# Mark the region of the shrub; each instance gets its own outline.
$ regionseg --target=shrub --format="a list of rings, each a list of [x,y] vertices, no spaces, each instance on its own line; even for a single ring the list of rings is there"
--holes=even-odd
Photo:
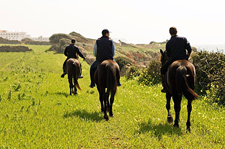
[[[20,41],[16,40],[10,40],[0,37],[0,43],[3,44],[20,44]]]
[[[151,60],[148,66],[148,67],[143,70],[139,78],[139,80],[140,82],[145,84],[146,85],[152,85],[157,84],[161,82],[161,77],[160,77],[161,75],[160,74],[161,62],[156,60]]]
[[[207,90],[209,90],[211,94],[215,95],[213,99],[212,98],[213,102],[217,102],[224,105],[225,103],[225,55],[221,53],[210,53],[205,51],[203,52],[198,52],[194,55],[192,56],[193,60],[193,64],[195,65],[196,69],[197,78],[196,87],[196,92],[201,95],[207,94]]]
[[[140,76],[141,72],[141,68],[137,66],[131,66],[127,72],[125,76],[127,80],[128,79],[132,79],[138,76]]]
[[[133,79],[134,77],[138,77],[138,81],[141,83],[145,84],[146,85],[152,85],[157,84],[161,82],[160,71],[161,66],[161,62],[156,60],[151,60],[147,68],[135,66],[130,67],[130,68],[127,73],[126,76],[127,79]]]
[[[54,34],[49,38],[49,42],[52,44],[59,44],[60,39],[64,38],[67,39],[71,40],[73,38],[69,35],[65,34]]]
[[[130,65],[134,64],[132,63],[134,62],[130,59],[126,57],[120,56],[118,57],[115,58],[115,59],[118,64],[120,68],[120,69],[124,66],[129,64]]]
[[[32,51],[32,50],[25,46],[1,46],[0,48],[0,52],[21,52]]]

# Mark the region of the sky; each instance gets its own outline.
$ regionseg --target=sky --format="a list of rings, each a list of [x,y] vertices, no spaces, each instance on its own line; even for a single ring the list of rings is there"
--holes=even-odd
[[[25,32],[33,37],[37,37],[41,36],[48,37],[56,33],[64,33],[68,34],[73,31],[79,33],[85,37],[95,39],[100,38],[102,29],[110,29],[110,37],[115,40],[120,39],[128,43],[139,44],[147,44],[152,41],[161,42],[170,39],[169,30],[170,26],[175,26],[178,31],[178,35],[186,37],[191,44],[191,45],[210,44],[225,44],[225,10],[224,1],[220,0],[207,1],[203,0],[153,0],[0,0],[0,30],[6,30],[12,32],[17,31],[21,31]]]

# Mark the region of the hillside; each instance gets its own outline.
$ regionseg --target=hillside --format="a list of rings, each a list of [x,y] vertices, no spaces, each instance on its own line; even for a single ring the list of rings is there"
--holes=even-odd
[[[34,51],[22,52],[2,52],[0,56],[1,61],[0,66],[0,145],[1,148],[150,148],[216,148],[225,148],[225,129],[224,125],[225,121],[225,108],[221,107],[216,104],[209,104],[206,96],[197,100],[193,101],[193,107],[191,117],[191,133],[186,133],[187,108],[187,102],[184,97],[181,105],[180,124],[180,128],[175,128],[166,122],[167,115],[165,94],[160,92],[161,85],[147,86],[139,83],[135,80],[126,80],[123,76],[121,79],[122,86],[118,88],[113,107],[114,117],[105,122],[103,115],[100,111],[99,95],[96,87],[92,89],[88,87],[90,83],[89,72],[90,66],[86,62],[81,60],[83,68],[83,79],[79,79],[79,83],[82,90],[78,91],[78,95],[69,96],[69,85],[66,77],[62,79],[60,76],[62,72],[62,64],[66,57],[62,54],[56,54],[48,50],[51,46],[40,46],[28,45]],[[173,103],[172,101],[171,113],[174,117]]]
[[[130,44],[120,41],[119,43],[115,42],[116,50],[115,58],[120,57],[125,57],[131,60],[136,65],[146,66],[148,65],[150,60],[153,59],[159,59],[159,49],[165,49],[165,42],[159,43],[154,42],[150,42],[150,44]],[[94,45],[96,39],[93,39],[87,38],[78,33],[74,32],[69,33],[71,34],[55,34],[50,37],[50,42],[51,42],[53,46],[52,46],[51,50],[55,50],[60,53],[62,53],[65,47],[70,43],[70,39],[75,38],[77,42],[76,43],[76,44],[81,50],[87,58],[87,61],[90,65],[93,61],[94,57],[92,53]]]

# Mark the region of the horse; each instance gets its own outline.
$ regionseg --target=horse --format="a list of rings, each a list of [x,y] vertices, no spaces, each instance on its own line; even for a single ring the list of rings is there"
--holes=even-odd
[[[72,93],[73,92],[76,96],[77,92],[77,88],[81,90],[80,85],[79,87],[78,81],[77,81],[80,74],[80,61],[79,63],[78,59],[73,58],[69,58],[66,62],[66,66],[68,77],[69,86],[70,90],[70,96]]]
[[[181,103],[182,95],[184,95],[188,101],[187,107],[188,115],[187,121],[186,124],[187,131],[191,132],[190,131],[190,127],[191,125],[190,121],[190,117],[192,109],[192,101],[198,97],[197,93],[194,92],[195,85],[196,79],[196,74],[194,65],[189,61],[187,60],[176,60],[169,66],[165,75],[165,80],[163,80],[167,91],[166,92],[166,97],[167,101],[166,106],[168,114],[167,119],[168,122],[170,123],[174,122],[170,112],[170,101],[172,96],[173,98],[174,104],[175,116],[174,127],[179,127],[179,118],[181,106]],[[160,49],[161,57],[161,61],[162,65],[169,59],[165,52]]]
[[[120,70],[118,65],[115,61],[111,60],[104,60],[97,68],[95,72],[94,79],[95,83],[96,83],[99,94],[99,97],[101,105],[101,111],[104,112],[104,118],[107,122],[108,118],[107,111],[109,111],[109,116],[112,117],[113,117],[112,106],[114,101],[114,97],[116,93],[117,89],[117,84],[120,77]],[[109,96],[111,93],[110,102],[109,104]]]

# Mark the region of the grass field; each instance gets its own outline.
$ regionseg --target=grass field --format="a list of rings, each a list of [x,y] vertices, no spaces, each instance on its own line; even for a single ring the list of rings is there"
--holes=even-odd
[[[83,69],[83,74],[84,78],[78,81],[83,91],[78,91],[78,95],[69,96],[69,85],[66,78],[60,78],[62,71],[62,64],[65,59],[64,54],[55,54],[52,52],[44,52],[51,46],[28,46],[34,51],[22,53],[0,53],[0,64],[0,148],[188,148],[225,148],[225,109],[215,104],[208,104],[204,99],[208,97],[203,97],[193,102],[193,108],[191,118],[191,133],[186,133],[187,105],[185,97],[182,102],[180,121],[180,128],[174,128],[166,122],[167,112],[165,107],[166,103],[165,94],[160,93],[161,85],[149,86],[140,85],[134,80],[127,81],[125,78],[121,78],[122,86],[118,88],[113,107],[114,117],[105,122],[103,115],[100,111],[100,103],[98,97],[98,93],[96,88],[92,89],[88,87],[90,83],[89,74],[89,70],[90,66],[84,61],[80,59]],[[172,113],[174,116],[174,111],[172,107]]]

